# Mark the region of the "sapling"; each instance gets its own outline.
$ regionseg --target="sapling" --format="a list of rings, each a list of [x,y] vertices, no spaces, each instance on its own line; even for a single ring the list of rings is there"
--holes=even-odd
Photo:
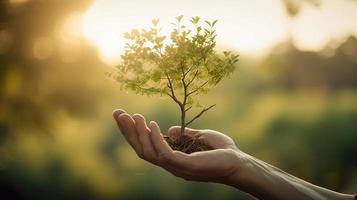
[[[187,25],[182,23],[183,16],[178,16],[173,24],[173,27],[168,37],[161,34],[161,30],[158,19],[153,19],[151,27],[147,29],[134,29],[124,34],[124,37],[127,41],[121,59],[121,63],[117,66],[115,71],[110,75],[121,84],[122,89],[134,91],[141,95],[155,95],[166,96],[172,99],[179,107],[181,114],[181,129],[179,137],[174,139],[165,137],[170,146],[174,149],[188,153],[211,149],[205,144],[201,143],[197,140],[184,134],[185,128],[213,107],[215,104],[205,107],[195,115],[191,119],[187,120],[187,113],[192,107],[197,106],[201,107],[197,101],[198,94],[207,93],[209,89],[215,86],[225,77],[229,76],[235,70],[235,64],[238,60],[238,55],[228,51],[223,51],[223,55],[215,52],[216,42],[215,26],[218,20],[201,22],[199,17],[193,17]]]

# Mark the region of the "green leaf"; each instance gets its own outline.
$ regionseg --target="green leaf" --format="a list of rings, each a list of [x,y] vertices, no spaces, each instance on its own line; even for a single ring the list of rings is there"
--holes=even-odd
[[[212,28],[218,21],[218,20],[214,20],[212,23]]]
[[[191,22],[196,25],[196,23],[197,25],[200,19],[200,17],[196,16],[197,17],[193,17],[191,18]]]
[[[179,15],[181,16],[176,17],[176,19],[179,23],[182,19],[183,17],[183,15]]]

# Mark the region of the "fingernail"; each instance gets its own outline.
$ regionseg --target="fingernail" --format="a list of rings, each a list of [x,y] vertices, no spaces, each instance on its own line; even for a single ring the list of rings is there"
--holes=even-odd
[[[150,121],[149,123],[149,127],[152,128],[153,124],[153,121]]]
[[[126,113],[122,113],[117,117],[117,121],[121,124],[125,124],[127,119],[126,119],[128,114]]]
[[[126,112],[125,110],[121,109],[115,109],[112,114],[115,119],[117,119],[118,116]]]

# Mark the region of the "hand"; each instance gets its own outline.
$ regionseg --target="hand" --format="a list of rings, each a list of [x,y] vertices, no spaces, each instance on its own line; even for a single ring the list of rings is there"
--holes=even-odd
[[[197,152],[190,154],[172,150],[163,138],[159,127],[156,122],[151,122],[147,125],[143,116],[139,114],[135,114],[131,116],[122,110],[116,110],[113,115],[122,133],[128,142],[133,148],[139,157],[165,169],[176,176],[186,180],[215,182],[229,185],[246,192],[260,199],[333,199],[350,200],[354,199],[353,195],[341,194],[312,184],[295,177],[277,168],[247,154],[244,153],[237,148],[232,139],[225,135],[216,131],[208,130],[196,130],[187,128],[184,133],[193,136],[205,143],[211,146],[213,150]],[[180,127],[171,127],[168,132],[170,137],[176,138],[180,132]]]
[[[237,176],[239,176],[241,158],[243,154],[236,146],[233,140],[227,136],[219,132],[211,130],[197,130],[186,128],[184,133],[195,137],[212,147],[213,150],[188,154],[178,151],[173,151],[162,137],[160,129],[157,123],[152,121],[147,125],[144,117],[138,113],[131,116],[123,110],[116,110],[113,115],[122,133],[128,142],[133,148],[139,157],[147,161],[163,168],[178,177],[188,180],[213,182],[231,184],[230,182],[236,182]],[[168,130],[169,137],[173,138],[177,137],[180,132],[180,127],[176,126]]]

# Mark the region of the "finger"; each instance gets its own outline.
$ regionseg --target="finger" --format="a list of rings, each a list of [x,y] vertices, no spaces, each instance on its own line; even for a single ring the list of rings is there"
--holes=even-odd
[[[123,113],[118,116],[117,121],[118,127],[119,127],[121,132],[127,141],[132,147],[138,155],[141,155],[142,149],[135,127],[135,123],[134,121],[129,114],[125,113]]]
[[[122,109],[115,109],[112,114],[115,120],[117,119],[120,114],[126,113],[126,111]]]
[[[145,120],[145,119],[142,115],[138,114],[134,114],[133,117],[136,126],[136,130],[139,136],[140,137],[138,137],[142,147],[142,155],[138,155],[142,158],[149,161],[155,161],[156,159],[156,153],[154,149],[152,142],[151,144],[150,134],[150,130],[147,126]]]
[[[180,169],[185,169],[190,168],[192,162],[193,163],[195,162],[194,161],[189,155],[179,151],[173,151],[161,135],[161,132],[159,127],[157,123],[153,121],[149,124],[152,134],[152,140],[154,147],[157,151],[160,163],[164,165],[162,166],[170,171],[173,171],[169,169],[176,169],[176,171],[183,171]]]
[[[152,121],[149,123],[149,127],[151,131],[151,140],[153,145],[155,149],[158,154],[159,159],[163,157],[167,157],[171,155],[172,154],[172,150],[165,140],[164,139],[161,134],[160,128],[156,122]]]
[[[169,128],[168,133],[170,138],[174,138],[174,139],[179,137],[181,133],[181,126],[173,126]],[[188,128],[186,126],[184,133],[188,135],[193,136],[199,132],[199,131],[194,129]]]
[[[185,179],[186,180],[190,180],[191,173],[194,169],[195,165],[193,165],[195,162],[194,158],[189,155],[179,151],[173,151],[167,143],[163,138],[159,127],[156,122],[152,121],[149,123],[149,127],[151,130],[151,136],[152,142],[158,154],[158,161],[159,159],[158,165],[159,165],[174,175]]]

